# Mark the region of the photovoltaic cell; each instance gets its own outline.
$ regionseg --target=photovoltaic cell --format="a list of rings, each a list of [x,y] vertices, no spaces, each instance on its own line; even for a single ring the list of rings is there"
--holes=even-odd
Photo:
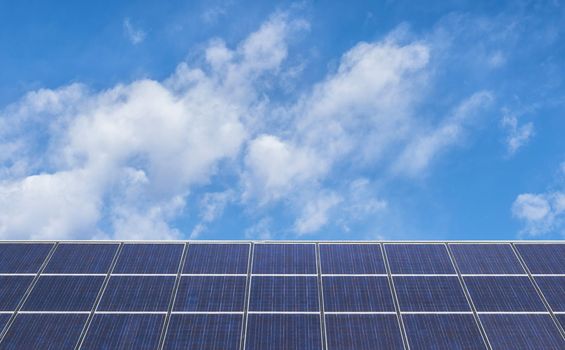
[[[14,322],[8,330],[1,344],[0,348],[5,349],[47,349],[51,350],[66,349],[73,349],[78,341],[80,334],[88,316],[87,314],[18,314]]]
[[[559,314],[555,315],[560,324],[563,329],[565,329],[565,314]]]
[[[175,280],[175,276],[111,276],[108,284],[100,302],[98,311],[167,311],[174,285]]]
[[[532,274],[565,274],[565,244],[516,244],[515,246],[528,268]]]
[[[246,277],[242,276],[183,276],[181,279],[175,302],[174,311],[244,311],[246,281]]]
[[[325,311],[330,312],[366,312],[371,311],[376,312],[395,311],[393,300],[387,277],[359,276],[346,277],[346,276],[333,277],[325,276],[322,280]]]
[[[386,274],[386,271],[380,245],[376,244],[319,244],[320,251],[321,273],[326,274]]]
[[[250,244],[190,244],[188,248],[187,256],[183,270],[184,274],[246,274],[247,270],[250,247]]]
[[[565,343],[551,317],[545,314],[481,314],[479,317],[493,349],[565,349]]]
[[[415,277],[399,276],[394,278],[395,287],[401,311],[471,311],[470,307],[457,277],[444,276],[430,277]]]
[[[531,311],[533,312],[546,311],[546,309],[528,277],[512,276],[504,276],[498,277],[483,276],[479,277],[464,277],[465,282],[477,311],[503,312],[501,311]]]
[[[314,244],[254,244],[253,271],[254,274],[317,274],[316,263],[316,253]]]
[[[535,277],[535,280],[543,294],[546,300],[549,304],[552,310],[556,312],[565,312],[565,277],[560,277],[546,276],[544,277]]]
[[[219,349],[234,350],[239,349],[242,325],[242,315],[234,314],[172,314],[168,328],[164,345],[164,349],[170,350],[193,349]]]
[[[161,314],[95,314],[87,333],[81,349],[83,350],[92,349],[137,349],[141,350],[146,349],[157,349],[165,315]]]
[[[526,274],[512,248],[509,244],[449,244],[449,247],[462,274]]]
[[[1,334],[4,328],[8,322],[11,316],[11,314],[0,314],[0,334]]]
[[[67,273],[86,274],[91,273],[104,274],[108,272],[113,259],[119,245],[117,244],[59,244],[49,261],[45,269],[44,273]]]
[[[251,291],[249,309],[252,311],[319,311],[318,290],[318,284],[317,277],[303,276],[305,277],[283,277],[261,276],[253,276],[251,282]]]
[[[384,350],[403,349],[403,345],[398,321],[396,315],[368,314],[325,314],[325,321],[327,338],[328,350],[339,349],[374,350],[382,349]]]
[[[23,311],[91,311],[99,291],[104,281],[104,276],[40,276],[23,306]]]
[[[0,273],[37,273],[54,244],[34,243],[35,244],[28,243],[4,243],[0,245]]]
[[[384,244],[387,257],[392,274],[456,274],[447,250],[444,244]]]
[[[320,316],[315,314],[249,314],[246,337],[246,350],[266,349],[275,350],[285,350],[289,349],[298,350],[317,350],[322,348],[321,340],[320,321]]]
[[[184,246],[183,244],[124,244],[121,251],[114,269],[112,273],[137,274],[176,274],[178,270]]]
[[[34,277],[32,276],[0,276],[0,311],[12,311],[16,310],[17,306],[21,300],[32,281]]]
[[[403,321],[406,331],[410,348],[416,350],[420,349],[424,350],[429,349],[445,350],[458,349],[478,350],[487,348],[483,340],[477,324],[472,314],[403,314]]]

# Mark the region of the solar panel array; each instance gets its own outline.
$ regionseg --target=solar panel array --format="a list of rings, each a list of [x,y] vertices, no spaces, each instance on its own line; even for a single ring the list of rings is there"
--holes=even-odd
[[[258,242],[8,242],[0,244],[0,349],[362,349],[565,349],[565,244],[561,242],[404,243]]]

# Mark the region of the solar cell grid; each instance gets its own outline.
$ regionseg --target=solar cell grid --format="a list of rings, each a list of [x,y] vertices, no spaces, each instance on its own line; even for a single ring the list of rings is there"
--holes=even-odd
[[[93,319],[88,330],[84,341],[81,347],[82,350],[93,349],[137,349],[141,350],[146,349],[157,349],[158,344],[165,315],[159,314],[96,314]]]
[[[425,311],[432,312],[439,311],[443,312],[448,311],[456,312],[465,311],[471,311],[463,290],[457,277],[444,276],[428,277],[416,277],[398,276],[393,277],[397,296],[399,302],[400,310],[404,312],[407,311]]]
[[[320,319],[319,315],[311,314],[249,314],[246,336],[246,350],[266,349],[277,350],[285,350],[289,349],[302,350],[317,350],[322,348],[320,325]]]
[[[112,273],[121,274],[176,274],[178,270],[184,246],[183,244],[124,244],[121,251],[114,269]]]
[[[452,253],[461,273],[464,274],[526,274],[520,263],[510,244],[449,244],[449,248]]]
[[[403,344],[400,330],[396,315],[381,315],[375,314],[369,315],[353,314],[327,314],[325,318],[327,345],[328,350],[339,349],[373,350],[384,349],[382,350],[403,349]]]
[[[187,256],[182,273],[189,274],[247,274],[248,261],[250,249],[250,244],[190,244],[188,248]]]
[[[54,244],[34,243],[2,243],[0,246],[0,273],[34,273],[38,272]]]
[[[314,244],[254,244],[253,269],[253,274],[317,274],[316,261],[316,252]]]
[[[387,277],[359,276],[347,277],[343,276],[337,277],[322,277],[324,307],[326,312],[390,312],[395,311],[393,299]]]
[[[321,273],[324,274],[386,274],[386,270],[384,264],[380,244],[319,244],[320,253]]]
[[[562,328],[565,330],[565,314],[557,314],[556,317]]]
[[[472,300],[477,310],[481,312],[491,312],[514,311],[524,312],[525,311],[535,312],[546,311],[546,308],[528,277],[512,276],[501,276],[497,277],[486,276],[474,277],[464,277],[465,282]]]
[[[23,311],[90,311],[102,286],[104,280],[104,276],[58,276],[40,276],[23,306]]]
[[[174,311],[243,311],[245,299],[246,277],[234,276],[182,276],[176,296]]]
[[[111,276],[108,284],[101,299],[98,309],[100,311],[167,311],[175,280],[175,276]]]
[[[31,283],[34,277],[32,276],[0,276],[0,311],[14,311],[22,299],[24,295]]]
[[[516,244],[515,247],[526,264],[529,270],[533,274],[565,274],[565,244]]]
[[[444,244],[384,244],[386,255],[390,268],[392,274],[456,274],[447,250]]]
[[[164,349],[170,350],[193,349],[223,349],[230,350],[239,348],[241,334],[242,320],[242,316],[237,314],[225,314],[221,315],[215,314],[172,314],[165,340]]]
[[[43,273],[50,273],[97,274],[103,274],[107,273],[109,269],[115,254],[118,248],[119,244],[59,244],[50,259]]]
[[[250,311],[319,311],[318,290],[318,284],[317,277],[303,276],[305,277],[283,277],[261,276],[253,276],[251,282],[251,292],[249,308]]]
[[[535,277],[535,280],[543,295],[545,299],[549,304],[552,310],[556,312],[565,312],[565,277],[543,276],[545,277]]]

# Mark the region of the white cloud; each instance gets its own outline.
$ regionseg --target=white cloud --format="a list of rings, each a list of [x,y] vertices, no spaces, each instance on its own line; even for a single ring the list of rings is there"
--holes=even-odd
[[[298,234],[301,235],[317,231],[322,227],[328,223],[330,211],[338,205],[342,201],[341,197],[334,193],[321,193],[318,197],[313,199],[305,205],[301,215],[297,219],[295,223],[295,229]]]
[[[252,239],[267,240],[275,238],[270,228],[271,224],[271,219],[267,218],[263,218],[254,225],[245,230],[244,234],[246,239]]]
[[[502,127],[507,131],[506,144],[509,155],[513,155],[530,140],[534,133],[534,127],[532,122],[529,122],[522,125],[518,125],[518,120],[515,115],[505,114],[502,119]]]
[[[141,43],[144,41],[146,34],[143,30],[134,26],[131,22],[129,18],[125,18],[123,22],[123,27],[124,33],[129,41],[133,44],[136,45]]]

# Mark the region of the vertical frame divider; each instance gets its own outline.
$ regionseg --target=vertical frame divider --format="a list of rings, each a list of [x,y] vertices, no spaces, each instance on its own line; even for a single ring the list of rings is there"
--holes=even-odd
[[[251,282],[253,262],[254,250],[255,246],[253,242],[250,242],[249,247],[246,284],[245,293],[244,312],[242,318],[242,323],[240,341],[240,350],[244,350],[246,345],[246,339],[248,319],[248,312],[250,299],[251,289]]]
[[[320,322],[321,340],[322,348],[323,350],[327,349],[327,334],[325,324],[325,311],[323,291],[323,286],[321,266],[320,246],[317,242],[315,246],[316,250],[316,262],[317,268],[318,290],[318,295],[320,315]]]

